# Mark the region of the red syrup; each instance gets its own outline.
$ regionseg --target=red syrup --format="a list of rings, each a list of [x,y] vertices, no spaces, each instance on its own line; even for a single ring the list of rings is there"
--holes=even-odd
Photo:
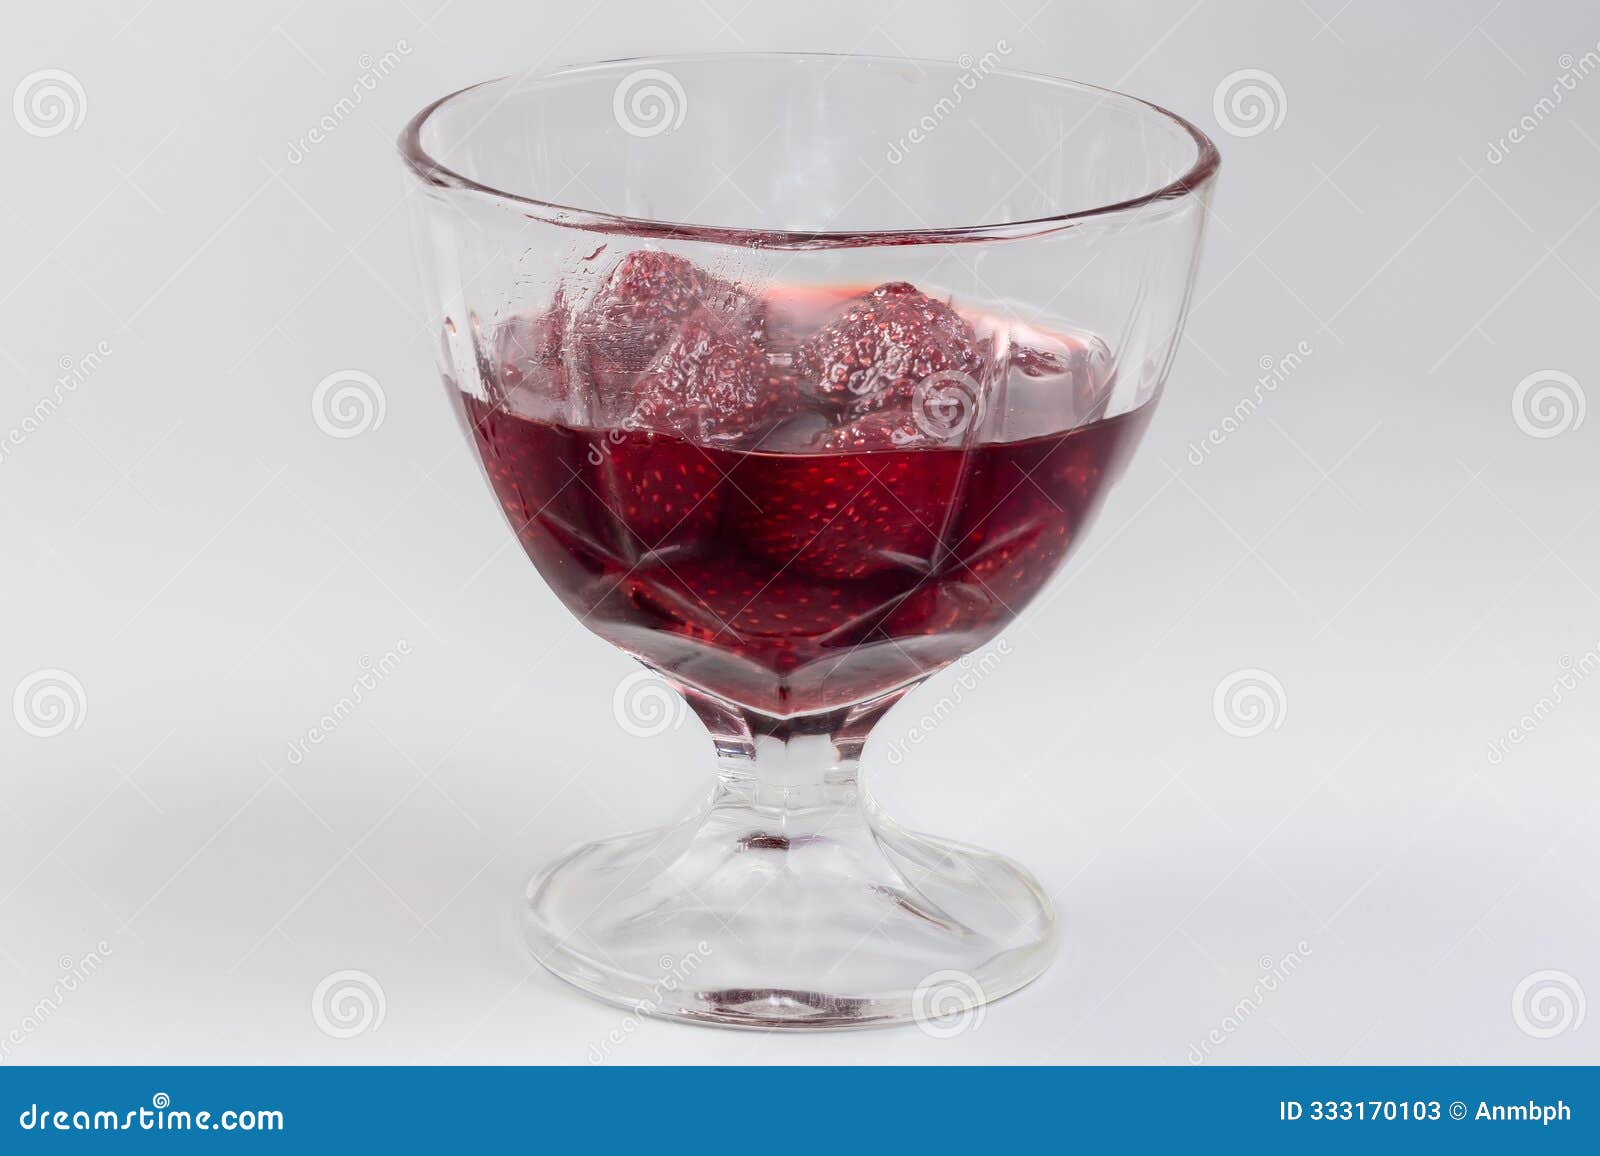
[[[521,544],[547,583],[590,630],[684,683],[749,708],[785,717],[863,701],[928,674],[980,646],[1008,624],[1054,575],[1084,530],[1147,420],[1149,405],[1113,417],[1070,420],[1072,405],[1103,404],[1110,387],[1052,365],[1053,354],[996,340],[906,285],[842,300],[833,293],[834,323],[802,324],[791,294],[741,300],[709,321],[698,306],[687,321],[662,307],[659,275],[622,310],[608,290],[572,317],[545,316],[500,333],[487,375],[494,402],[459,394],[487,475]],[[913,419],[914,381],[943,370],[986,384],[1034,378],[1062,399],[1056,431],[1002,441],[994,432],[1029,423],[978,418],[958,435]],[[649,347],[641,351],[593,322],[621,316]],[[700,283],[685,298],[716,293]],[[612,286],[638,269],[613,271]]]

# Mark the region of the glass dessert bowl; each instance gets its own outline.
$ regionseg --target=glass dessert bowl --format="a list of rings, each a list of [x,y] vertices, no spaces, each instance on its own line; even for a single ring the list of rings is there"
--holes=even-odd
[[[896,827],[859,784],[858,760],[872,726],[918,682],[991,640],[1057,575],[1145,427],[1177,347],[1218,158],[1206,137],[1167,111],[1106,90],[991,68],[858,57],[732,55],[615,62],[476,85],[425,108],[402,134],[402,154],[421,184],[415,216],[444,381],[511,527],[544,580],[591,631],[645,663],[679,691],[713,736],[719,773],[708,802],[682,823],[578,847],[530,881],[521,917],[529,945],[546,968],[590,993],[652,1014],[751,1027],[843,1027],[949,1015],[1012,992],[1040,974],[1056,950],[1055,918],[1043,889],[1010,859]]]

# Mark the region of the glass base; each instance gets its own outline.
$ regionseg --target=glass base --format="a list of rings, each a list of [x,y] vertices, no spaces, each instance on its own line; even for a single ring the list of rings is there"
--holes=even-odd
[[[885,818],[851,776],[798,787],[724,775],[707,809],[676,825],[586,844],[532,878],[521,913],[525,936],[536,958],[551,972],[590,994],[647,1015],[749,1028],[835,1029],[915,1021],[931,1034],[948,1036],[975,1024],[983,1005],[1017,990],[1041,974],[1056,952],[1055,921],[1048,898],[1028,873],[1005,857],[903,830]]]

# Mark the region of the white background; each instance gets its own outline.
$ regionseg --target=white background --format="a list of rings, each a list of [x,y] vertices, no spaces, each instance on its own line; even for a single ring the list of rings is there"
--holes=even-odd
[[[0,432],[19,428],[62,371],[104,343],[110,352],[51,417],[0,455],[0,691],[57,668],[81,683],[72,729],[38,738],[0,711],[0,1034],[22,1028],[6,1061],[584,1061],[617,1028],[611,1061],[1186,1062],[1215,1028],[1207,1062],[1596,1061],[1600,1024],[1576,1020],[1582,989],[1600,995],[1595,819],[1600,677],[1579,681],[1497,765],[1485,752],[1600,643],[1599,415],[1549,438],[1530,436],[1512,413],[1517,383],[1544,369],[1568,373],[1600,405],[1595,315],[1600,302],[1600,75],[1584,76],[1543,116],[1534,107],[1600,38],[1592,5],[1305,0],[1299,3],[606,3],[206,4],[159,1],[18,7],[0,46],[5,91],[41,69],[65,69],[82,87],[81,124],[43,137],[0,115]],[[876,791],[904,823],[1006,851],[1033,868],[1059,906],[1066,951],[1047,976],[950,1040],[907,1029],[798,1037],[631,1023],[546,977],[523,953],[509,918],[523,878],[571,842],[665,820],[704,786],[711,752],[696,723],[648,740],[619,729],[610,702],[628,661],[571,623],[511,541],[449,414],[424,335],[393,135],[432,97],[490,75],[645,52],[776,49],[979,57],[1004,39],[1013,65],[1127,89],[1188,115],[1217,139],[1225,160],[1189,333],[1148,440],[1057,595],[1007,632],[1011,653],[902,764],[884,752],[952,689],[948,671],[897,707],[866,754]],[[316,383],[353,367],[382,384],[385,421],[357,438],[329,438],[311,418]],[[1217,684],[1247,668],[1269,670],[1285,690],[1276,726],[1251,739],[1226,734],[1212,712]],[[318,1029],[311,997],[324,976],[354,968],[382,989],[383,1021],[348,1039]],[[1219,125],[1213,95],[1238,69],[1265,69],[1282,85],[1281,124],[1245,137]],[[298,766],[286,753],[400,639],[412,654]],[[1189,455],[1276,360],[1306,342],[1305,363],[1196,467]],[[385,52],[401,60],[320,143],[303,140]],[[1271,959],[1295,951],[1303,964],[1232,1031],[1223,1027]],[[26,1027],[71,958],[99,949],[105,963],[34,1028]],[[1519,982],[1551,968],[1567,1001],[1512,1009]],[[1496,164],[1487,151],[1526,115],[1535,127]]]

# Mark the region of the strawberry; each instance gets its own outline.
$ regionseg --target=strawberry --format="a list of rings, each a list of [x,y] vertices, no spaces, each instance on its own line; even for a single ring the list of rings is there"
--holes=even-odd
[[[898,402],[908,402],[918,383],[939,372],[948,371],[979,379],[983,372],[983,353],[971,326],[947,304],[930,297],[905,282],[884,284],[847,302],[837,316],[802,343],[797,354],[798,375],[820,397],[843,405],[852,417]]]
[[[730,327],[724,317],[708,310],[697,310],[683,322],[636,381],[632,390],[633,408],[623,427],[674,434],[690,440],[724,442],[749,434],[764,421],[780,390],[773,384],[765,353],[749,336]]]
[[[609,433],[596,437],[587,456],[593,468],[593,486],[604,508],[614,520],[625,556],[632,557],[642,550],[663,550],[669,547],[694,548],[716,533],[723,500],[719,487],[723,476],[711,452],[679,439],[647,430]]]
[[[951,536],[955,563],[950,576],[985,593],[1001,613],[1012,614],[1028,602],[1057,570],[1102,489],[1104,466],[1115,452],[1115,432],[1102,438],[1099,426],[1061,438],[1018,443],[979,459],[970,473],[960,522]]]
[[[834,428],[820,440],[820,449],[854,453],[928,447],[934,444],[914,420],[908,408],[897,406],[872,411],[845,425]]]
[[[733,528],[751,549],[786,572],[828,579],[857,579],[898,567],[924,572],[933,562],[963,467],[960,453],[935,450],[907,450],[890,452],[779,455],[743,460],[732,474],[729,495]]]
[[[682,257],[653,250],[637,250],[624,256],[612,269],[589,304],[577,318],[578,357],[598,395],[603,418],[610,414],[612,402],[627,398],[630,386],[654,361],[688,318],[705,309],[724,318],[723,327],[759,341],[765,331],[763,305],[728,283],[710,275]]]

